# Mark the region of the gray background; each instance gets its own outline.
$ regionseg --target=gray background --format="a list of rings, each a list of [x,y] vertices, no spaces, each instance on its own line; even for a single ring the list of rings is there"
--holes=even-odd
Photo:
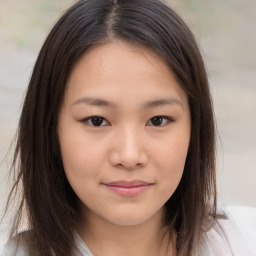
[[[195,34],[200,45],[208,71],[211,88],[213,96],[218,134],[218,177],[219,197],[221,202],[226,205],[241,205],[256,206],[256,97],[256,17],[255,13],[256,7],[256,0],[186,0],[165,1],[176,9],[179,14],[183,17]],[[16,129],[22,101],[37,54],[49,30],[64,10],[75,1],[67,0],[0,0],[0,214],[3,210],[4,205],[10,185],[7,181],[7,173],[10,166],[10,154],[4,158],[14,135]],[[0,245],[6,238],[6,232],[8,225],[7,219],[0,227]]]

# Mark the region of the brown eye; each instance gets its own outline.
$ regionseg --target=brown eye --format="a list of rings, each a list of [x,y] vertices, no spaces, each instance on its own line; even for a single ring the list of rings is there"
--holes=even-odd
[[[147,124],[151,126],[164,126],[173,121],[171,118],[163,116],[153,116],[155,117],[151,118]]]
[[[82,121],[82,122],[88,125],[95,127],[105,126],[109,125],[108,121],[104,118],[100,116],[92,116],[87,118],[83,120]]]
[[[101,126],[104,120],[104,118],[96,116],[91,118],[91,122],[93,126]]]
[[[155,126],[160,126],[162,124],[163,118],[161,117],[154,117],[151,119],[151,123]]]

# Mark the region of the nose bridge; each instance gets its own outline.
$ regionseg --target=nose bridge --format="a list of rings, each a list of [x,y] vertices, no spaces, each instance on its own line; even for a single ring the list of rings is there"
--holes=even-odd
[[[123,154],[132,155],[130,156],[134,155],[135,156],[141,149],[141,139],[139,139],[140,130],[131,125],[130,126],[126,126],[121,129],[120,128],[120,132],[117,136],[117,139],[122,143],[118,144],[120,143],[117,144],[120,145],[119,151],[120,150]]]
[[[145,149],[143,143],[143,138],[142,131],[136,127],[132,125],[126,125],[121,128],[115,133],[113,141],[113,157],[114,161],[113,161],[115,164],[124,166],[126,168],[134,168],[135,166],[142,165],[146,163],[146,158]]]

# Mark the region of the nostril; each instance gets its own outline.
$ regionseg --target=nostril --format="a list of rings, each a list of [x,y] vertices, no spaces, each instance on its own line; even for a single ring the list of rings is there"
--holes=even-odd
[[[129,170],[136,169],[140,168],[147,164],[148,161],[147,152],[145,148],[145,144],[141,141],[139,140],[138,136],[135,136],[134,133],[132,135],[127,133],[125,134],[123,133],[118,136],[114,138],[112,145],[111,152],[110,150],[109,160],[112,166]]]
[[[118,163],[116,166],[116,167],[125,169],[130,170],[136,169],[140,168],[144,166],[144,164],[140,163],[132,164],[128,164]]]

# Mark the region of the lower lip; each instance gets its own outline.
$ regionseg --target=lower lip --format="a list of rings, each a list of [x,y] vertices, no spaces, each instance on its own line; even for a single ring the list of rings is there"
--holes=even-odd
[[[106,187],[120,195],[125,196],[134,196],[138,195],[150,187],[150,185],[145,185],[130,187],[126,187],[110,185],[105,185]]]

